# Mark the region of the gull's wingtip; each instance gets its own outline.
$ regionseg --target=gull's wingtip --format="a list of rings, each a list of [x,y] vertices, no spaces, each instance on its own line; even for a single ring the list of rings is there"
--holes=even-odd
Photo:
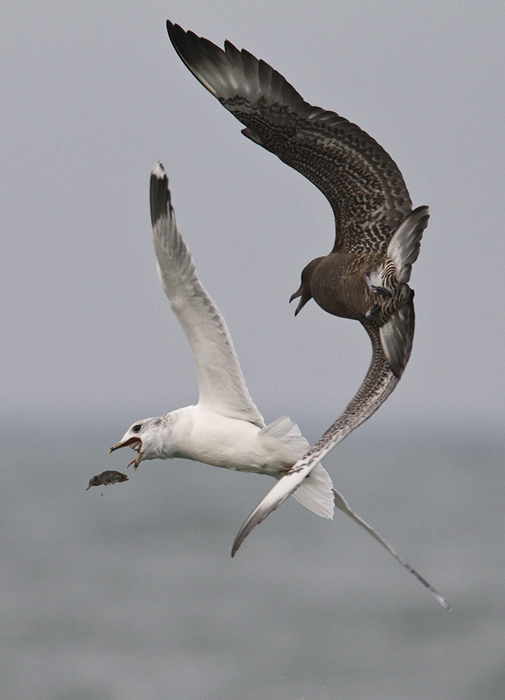
[[[163,165],[160,161],[156,161],[151,173],[153,177],[155,177],[158,179],[162,179],[167,176]]]

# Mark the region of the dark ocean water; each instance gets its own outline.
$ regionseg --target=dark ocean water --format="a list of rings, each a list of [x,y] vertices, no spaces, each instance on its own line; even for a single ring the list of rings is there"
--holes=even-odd
[[[502,434],[471,428],[399,430],[392,439],[362,428],[324,461],[335,483],[357,512],[381,532],[399,552],[448,598],[454,608],[449,614],[371,538],[338,511],[333,522],[319,519],[291,499],[251,534],[234,560],[230,558],[231,543],[244,519],[273,483],[267,477],[239,474],[184,461],[143,463],[127,483],[84,491],[91,476],[106,469],[123,470],[131,455],[119,452],[108,458],[106,449],[120,437],[116,426],[53,420],[5,430],[0,474],[1,610],[0,697],[9,700],[271,700],[502,700],[505,696],[505,483]]]

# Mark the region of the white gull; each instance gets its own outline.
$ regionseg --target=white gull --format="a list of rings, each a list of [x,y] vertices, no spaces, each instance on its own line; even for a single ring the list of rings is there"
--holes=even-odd
[[[151,175],[150,196],[154,246],[158,262],[158,274],[171,306],[189,341],[195,360],[199,389],[199,400],[197,404],[178,409],[161,416],[136,421],[111,451],[128,446],[137,451],[139,455],[132,462],[136,469],[142,460],[177,458],[189,459],[233,470],[263,474],[279,479],[305,454],[309,446],[296,424],[284,415],[267,426],[249,394],[226,322],[198,279],[192,257],[179,231],[171,201],[168,180],[161,163],[156,163]],[[320,463],[293,495],[302,504],[322,517],[333,518],[334,498],[331,479]]]

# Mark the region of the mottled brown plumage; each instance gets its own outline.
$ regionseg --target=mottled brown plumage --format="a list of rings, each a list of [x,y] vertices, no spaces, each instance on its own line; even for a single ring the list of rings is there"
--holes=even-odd
[[[395,376],[401,377],[411,353],[414,330],[413,290],[405,283],[398,284],[395,264],[387,257],[381,253],[357,254],[345,252],[332,252],[326,256],[316,258],[303,269],[300,288],[291,296],[290,301],[301,298],[294,314],[297,315],[311,298],[324,310],[333,315],[360,321],[369,333],[369,326],[375,327],[378,332],[388,324],[399,332],[400,336],[388,344],[386,338],[382,339],[383,349],[387,356],[387,361]],[[402,309],[409,319],[405,328],[401,327],[402,314],[397,315]],[[371,281],[375,276],[380,280],[380,285],[373,285]],[[370,321],[365,326],[365,320]]]
[[[302,273],[302,283],[291,299],[301,297],[297,312],[312,298],[328,313],[362,322],[369,320],[385,331],[380,333],[384,353],[395,376],[400,377],[410,357],[414,331],[413,293],[408,286],[411,268],[419,253],[422,233],[428,222],[428,207],[420,207],[412,213],[412,203],[400,170],[389,155],[376,141],[357,126],[335,113],[311,105],[274,69],[245,50],[239,51],[228,41],[224,51],[207,40],[167,22],[169,35],[178,54],[197,79],[246,127],[242,133],[304,175],[322,191],[331,205],[335,220],[335,241],[331,252],[309,263]]]
[[[362,321],[379,300],[379,296],[372,291],[366,281],[368,275],[374,270],[379,269],[386,259],[382,253],[355,253],[343,251],[316,258],[303,269],[301,286],[292,296],[290,301],[300,297],[300,301],[295,312],[295,316],[312,297],[319,306],[332,315],[358,320]]]

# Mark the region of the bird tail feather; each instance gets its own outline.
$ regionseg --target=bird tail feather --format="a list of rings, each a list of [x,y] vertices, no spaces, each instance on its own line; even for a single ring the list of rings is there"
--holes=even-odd
[[[334,503],[333,485],[329,474],[319,462],[291,495],[300,503],[316,514],[326,518],[333,519]],[[309,448],[309,443],[303,436],[297,424],[291,421],[290,417],[282,416],[264,428],[262,432],[276,438],[291,449],[294,453],[295,461],[303,456]]]
[[[292,494],[295,499],[307,508],[318,515],[325,518],[333,519],[334,505],[334,496],[332,480],[328,473],[319,462],[304,480],[297,490]]]

